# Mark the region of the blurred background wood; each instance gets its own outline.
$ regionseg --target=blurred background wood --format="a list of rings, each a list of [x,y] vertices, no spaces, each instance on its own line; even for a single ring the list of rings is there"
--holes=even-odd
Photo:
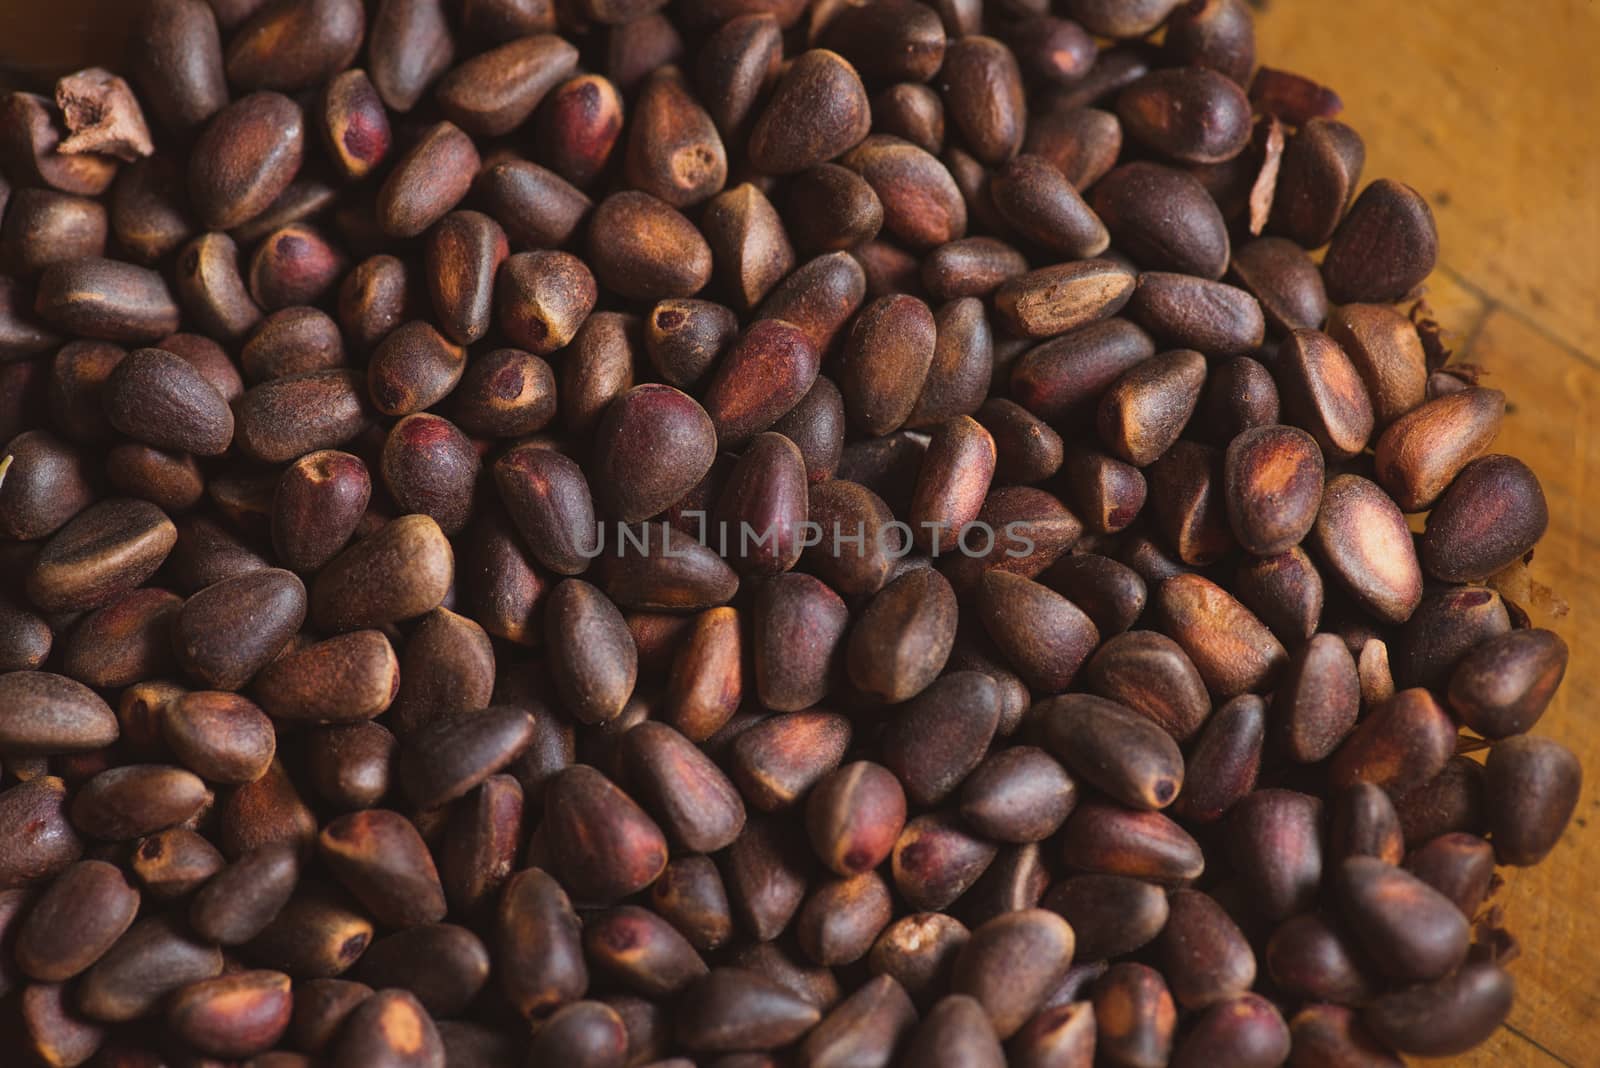
[[[1578,752],[1590,777],[1574,825],[1548,862],[1533,870],[1512,872],[1497,899],[1524,951],[1513,967],[1519,997],[1508,1028],[1462,1063],[1476,1068],[1600,1064],[1600,834],[1593,825],[1600,811],[1600,467],[1600,103],[1593,57],[1600,53],[1600,3],[1583,0],[1273,0],[1259,16],[1259,54],[1269,65],[1301,72],[1336,88],[1346,103],[1346,118],[1364,134],[1367,148],[1366,180],[1385,175],[1414,185],[1432,202],[1441,233],[1442,262],[1428,296],[1454,337],[1459,360],[1479,365],[1511,399],[1511,412],[1497,449],[1521,456],[1541,475],[1553,520],[1532,567],[1534,578],[1558,591],[1571,609],[1559,619],[1535,605],[1538,621],[1562,632],[1574,651],[1567,684],[1540,727]],[[136,0],[0,0],[0,62],[13,83],[47,89],[53,76],[85,65],[119,63]]]

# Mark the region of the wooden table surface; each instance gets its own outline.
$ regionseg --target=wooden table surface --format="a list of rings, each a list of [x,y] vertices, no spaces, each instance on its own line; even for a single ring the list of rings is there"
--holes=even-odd
[[[1269,65],[1301,72],[1336,88],[1367,145],[1366,179],[1389,176],[1417,187],[1433,204],[1441,235],[1441,264],[1427,296],[1454,338],[1459,360],[1484,367],[1489,382],[1509,394],[1508,420],[1495,449],[1521,456],[1542,477],[1552,521],[1531,568],[1534,579],[1558,591],[1567,612],[1531,605],[1536,621],[1562,633],[1574,653],[1565,686],[1538,729],[1563,741],[1579,755],[1589,775],[1574,823],[1549,859],[1534,870],[1512,870],[1497,898],[1523,950],[1512,969],[1519,990],[1510,1022],[1486,1046],[1455,1063],[1482,1068],[1600,1065],[1600,394],[1600,96],[1593,57],[1600,51],[1600,2],[1577,0],[1270,0],[1259,19],[1259,57]],[[58,0],[44,33],[31,4],[0,2],[0,34],[8,60],[23,56],[46,71],[78,65],[85,48],[100,62],[115,61],[123,0]]]
[[[1593,60],[1600,46],[1600,3],[1577,0],[1272,0],[1258,22],[1258,55],[1267,65],[1298,71],[1336,88],[1368,148],[1365,180],[1385,176],[1412,184],[1431,201],[1440,230],[1441,266],[1430,282],[1428,298],[1455,336],[1458,360],[1484,367],[1488,383],[1508,393],[1508,421],[1494,449],[1520,456],[1539,474],[1550,504],[1551,524],[1530,568],[1535,579],[1559,591],[1569,610],[1560,618],[1534,606],[1535,621],[1562,633],[1573,653],[1563,691],[1537,728],[1575,750],[1588,775],[1574,823],[1552,855],[1539,868],[1506,871],[1507,886],[1496,896],[1523,951],[1512,967],[1518,995],[1509,1023],[1488,1045],[1455,1063],[1486,1068],[1600,1065],[1600,396],[1600,97]]]

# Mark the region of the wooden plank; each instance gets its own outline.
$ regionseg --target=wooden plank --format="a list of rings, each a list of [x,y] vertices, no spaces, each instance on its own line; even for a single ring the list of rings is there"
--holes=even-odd
[[[1600,425],[1600,369],[1507,309],[1492,310],[1463,359],[1484,366],[1487,383],[1507,391],[1511,409],[1495,450],[1519,456],[1540,476],[1551,509],[1550,529],[1534,555],[1532,577],[1559,592],[1571,609],[1559,619],[1535,606],[1535,620],[1560,632],[1574,654],[1566,681],[1537,730],[1573,748],[1589,774],[1574,822],[1546,863],[1531,869],[1503,869],[1508,884],[1495,899],[1505,909],[1507,925],[1522,943],[1522,957],[1512,965],[1518,994],[1510,1025],[1555,1057],[1571,1065],[1597,1064],[1596,1038],[1600,1033],[1600,975],[1595,948],[1600,942],[1600,913],[1595,892],[1600,863],[1600,724],[1592,711],[1600,705]],[[1464,1058],[1461,1063],[1485,1068],[1524,1061],[1504,1059],[1498,1045]],[[1513,1056],[1537,1058],[1526,1063],[1543,1063],[1536,1050],[1518,1050]]]
[[[1346,103],[1345,118],[1363,134],[1367,149],[1365,178],[1390,177],[1413,185],[1432,202],[1440,230],[1442,260],[1472,286],[1550,329],[1556,336],[1586,352],[1600,354],[1600,197],[1600,125],[1594,118],[1600,99],[1592,61],[1600,42],[1600,5],[1583,0],[1414,0],[1397,6],[1392,0],[1272,0],[1258,19],[1258,56],[1267,65],[1301,72],[1336,88]]]

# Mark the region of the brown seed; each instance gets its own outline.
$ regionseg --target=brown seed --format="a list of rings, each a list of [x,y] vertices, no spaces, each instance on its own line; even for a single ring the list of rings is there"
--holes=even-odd
[[[704,1053],[776,1049],[791,1043],[809,1031],[822,1016],[817,1008],[767,978],[742,968],[716,968],[689,987],[684,996],[684,1010],[677,1015],[676,1038],[690,1051]]]
[[[1265,324],[1260,304],[1250,293],[1233,286],[1185,275],[1150,271],[1142,274],[1130,304],[1131,314],[1156,337],[1171,347],[1196,349],[1212,356],[1231,356],[1253,351],[1264,339]]]
[[[364,464],[356,456],[332,450],[323,450],[305,455],[288,467],[280,479],[273,499],[272,532],[274,549],[285,563],[297,571],[312,572],[331,560],[348,541],[365,512],[371,494],[371,480]]]
[[[825,966],[841,966],[856,962],[867,954],[876,938],[893,916],[893,904],[888,886],[879,874],[870,871],[850,877],[826,879],[815,885],[795,918],[795,937],[801,949],[809,958]]]
[[[1174,160],[1195,163],[1220,163],[1237,157],[1249,145],[1252,115],[1249,101],[1237,83],[1220,73],[1200,67],[1184,67],[1151,72],[1119,94],[1117,112],[1125,131],[1135,140]]]
[[[1168,544],[1176,548],[1178,562],[1200,567],[1213,563],[1233,548],[1233,539],[1225,514],[1224,456],[1221,450],[1194,442],[1180,440],[1148,467],[1149,491],[1156,524]]]
[[[191,154],[188,174],[190,195],[202,223],[211,230],[229,230],[262,214],[287,188],[300,169],[304,148],[304,117],[300,107],[287,97],[275,92],[258,92],[242,97],[218,112],[208,123]]]
[[[699,611],[726,604],[738,593],[739,577],[714,549],[676,527],[663,522],[621,530],[618,556],[608,556],[602,566],[605,593],[617,604],[626,609],[672,612]]]
[[[1076,694],[1052,698],[1034,706],[1030,713],[1044,747],[1064,763],[1076,775],[1129,807],[1147,810],[1163,808],[1175,799],[1183,783],[1183,757],[1169,734],[1145,716],[1103,698]]]
[[[850,320],[860,306],[866,291],[865,275],[859,262],[847,252],[836,252],[821,255],[795,268],[756,310],[757,319],[781,319],[800,326],[820,352],[826,352],[839,332]]]
[[[1481,581],[1528,553],[1543,535],[1549,523],[1549,512],[1541,485],[1532,471],[1521,460],[1505,455],[1485,455],[1467,464],[1431,510],[1419,547],[1423,566],[1433,577],[1452,582]]]
[[[1114,1064],[1135,1068],[1149,1068],[1168,1063],[1172,1046],[1176,1012],[1171,995],[1161,974],[1154,969],[1139,963],[1126,962],[1113,965],[1094,985],[1093,1002],[1097,1031],[1096,1054]]]
[[[509,879],[502,894],[496,919],[498,976],[501,988],[515,1009],[527,1017],[541,1016],[565,1002],[580,998],[588,985],[588,974],[581,946],[579,922],[566,895],[554,878],[535,867],[518,872]]]
[[[1417,610],[1391,641],[1392,678],[1401,687],[1423,686],[1443,691],[1451,671],[1466,652],[1480,642],[1505,634],[1511,627],[1505,604],[1497,592],[1479,587],[1445,588],[1424,598]]]
[[[762,319],[752,323],[720,359],[703,396],[704,408],[717,432],[718,444],[726,448],[737,448],[787,414],[803,398],[815,382],[821,357],[803,328],[782,320]]]
[[[657,371],[668,384],[681,388],[691,386],[703,377],[739,331],[738,317],[731,309],[711,301],[679,298],[660,301],[652,308],[645,322],[646,354]]]
[[[1388,790],[1393,797],[1400,797],[1442,772],[1455,749],[1457,728],[1447,711],[1424,689],[1403,690],[1371,712],[1338,750],[1329,769],[1331,782],[1338,787],[1369,781]]]
[[[1323,869],[1320,822],[1322,804],[1318,798],[1284,789],[1265,789],[1255,791],[1231,809],[1227,830],[1230,849],[1238,874],[1269,920],[1279,921],[1297,912],[1306,910],[1315,900]]]
[[[216,947],[197,942],[172,918],[151,916],[136,922],[77,984],[77,1004],[83,1014],[95,1020],[118,1023],[137,1019],[152,1012],[166,995],[185,986],[218,975],[222,969],[222,956]]]
[[[703,408],[686,394],[665,385],[642,385],[623,394],[609,406],[598,430],[594,486],[602,491],[602,504],[624,523],[646,519],[678,501],[701,480],[710,469],[716,450],[715,426]]]
[[[282,309],[273,313],[256,326],[240,350],[239,363],[251,384],[308,372],[338,368],[345,364],[344,343],[337,323],[325,313],[315,308],[301,306]]]
[[[179,311],[161,275],[143,268],[113,260],[92,257],[57,263],[46,269],[38,284],[34,310],[46,322],[83,337],[125,342],[152,341],[177,329]]]
[[[297,881],[300,868],[296,850],[291,844],[282,842],[264,846],[246,854],[208,881],[193,898],[188,913],[189,925],[205,939],[227,945],[241,944],[253,938],[267,926],[288,901]]]
[[[255,781],[265,774],[276,752],[276,739],[272,723],[254,703],[233,693],[200,691],[184,694],[167,703],[160,718],[163,738],[179,761],[210,782],[235,784]]]
[[[1370,612],[1387,622],[1398,623],[1408,619],[1421,600],[1423,578],[1410,531],[1396,503],[1375,484],[1356,475],[1344,474],[1329,480],[1311,537],[1334,576]]]
[[[518,248],[546,249],[569,244],[594,206],[588,196],[553,172],[529,162],[515,158],[496,161],[492,158],[475,183],[475,198],[485,212],[505,229],[511,245]]]
[[[1343,1005],[1359,1005],[1373,998],[1375,983],[1368,973],[1370,966],[1339,929],[1319,913],[1305,913],[1283,922],[1272,935],[1265,949],[1265,962],[1273,980],[1293,996],[1310,1001],[1327,1001]]]
[[[407,515],[387,522],[379,530],[345,549],[318,573],[312,592],[312,617],[323,632],[341,632],[392,623],[422,615],[442,604],[454,573],[453,552],[435,520],[425,515]]]
[[[672,662],[664,701],[668,720],[692,741],[703,742],[714,736],[736,713],[743,697],[742,639],[738,611],[724,606],[707,609],[697,617]]]
[[[390,989],[378,992],[355,1007],[340,1028],[332,1056],[338,1063],[405,1068],[444,1068],[445,1050],[433,1019],[413,994],[405,990]]]
[[[1254,695],[1242,695],[1222,706],[1208,721],[1186,759],[1184,789],[1174,803],[1173,811],[1184,819],[1200,822],[1214,822],[1255,788],[1265,733],[1265,701]]]
[[[7,171],[16,177],[20,184],[52,188],[63,192],[97,197],[109,187],[117,171],[115,158],[95,152],[72,153],[59,151],[62,140],[62,121],[48,98],[25,92],[8,92],[0,101],[0,129],[5,133],[0,139],[0,156],[4,156]]]
[[[703,953],[716,949],[727,943],[733,934],[733,919],[724,884],[715,864],[708,856],[692,855],[673,859],[650,890],[650,907],[675,927],[695,948]]]
[[[211,795],[201,780],[188,771],[171,766],[130,764],[111,768],[97,774],[80,788],[73,800],[69,813],[74,825],[86,835],[110,841],[125,841],[186,822],[211,801]]]
[[[1363,1013],[1362,1019],[1377,1039],[1390,1047],[1422,1056],[1439,1057],[1463,1053],[1483,1042],[1503,1023],[1513,1003],[1512,979],[1494,963],[1477,962],[1438,982],[1407,987],[1382,996]]]
[[[140,901],[139,892],[128,885],[120,869],[100,860],[83,860],[64,870],[29,909],[15,936],[14,950],[17,966],[30,977],[41,982],[63,982],[85,971],[105,954],[133,922]]]
[[[1423,511],[1434,505],[1463,468],[1488,448],[1500,429],[1505,411],[1505,397],[1499,390],[1471,388],[1422,403],[1420,381],[1415,402],[1393,422],[1376,443],[1375,469],[1379,481],[1405,512]]]
[[[537,355],[546,355],[564,346],[572,339],[595,304],[597,293],[594,278],[585,264],[575,256],[560,251],[537,251],[517,254],[508,259],[498,276],[497,293],[498,319],[502,330],[513,343]]]
[[[817,782],[838,765],[852,737],[848,720],[834,713],[811,710],[769,717],[742,733],[733,744],[730,757],[730,773],[748,803],[765,812],[795,804]]]
[[[1401,981],[1429,981],[1441,978],[1463,963],[1470,939],[1468,921],[1449,899],[1409,873],[1371,857],[1352,857],[1342,862],[1335,873],[1336,887],[1344,912],[1365,949],[1384,972]]]
[[[461,797],[507,766],[532,742],[536,726],[533,716],[522,708],[509,705],[497,705],[438,719],[410,733],[402,747],[396,769],[400,783],[417,809],[427,811]]]
[[[883,760],[915,805],[930,807],[943,801],[981,761],[999,723],[1001,700],[1000,690],[990,677],[975,671],[955,671],[939,679],[906,705],[885,731],[882,742]]]
[[[83,457],[47,430],[31,430],[18,435],[3,446],[9,463],[4,481],[0,481],[0,528],[8,537],[20,540],[36,540],[50,535],[94,502],[88,467]]]
[[[270,463],[288,462],[320,449],[335,448],[352,440],[367,426],[366,389],[358,373],[346,370],[310,372],[262,383],[249,389],[236,408],[235,440],[241,451],[252,458]]]
[[[623,126],[623,104],[620,94],[610,80],[598,74],[577,74],[554,88],[545,97],[536,113],[536,128],[543,159],[562,177],[576,186],[587,187],[605,170]]]
[[[258,305],[270,311],[292,306],[316,303],[331,290],[344,272],[346,263],[342,253],[314,228],[303,224],[293,224],[272,231],[257,246],[249,264],[248,279],[250,293]]]
[[[841,876],[850,877],[866,873],[887,859],[905,823],[906,797],[894,775],[882,766],[861,760],[828,773],[811,791],[806,804],[806,825],[814,850],[827,866]]]
[[[190,363],[173,354],[154,348],[137,350],[120,362],[106,381],[104,399],[108,420],[120,432],[159,448],[184,451],[203,456],[216,456],[225,451],[233,438],[234,418],[226,401]]]
[[[602,284],[626,298],[649,301],[694,295],[709,282],[712,269],[711,248],[691,222],[670,205],[643,192],[627,191],[612,194],[598,205],[590,222],[589,263]]]
[[[695,79],[702,99],[718,128],[726,138],[745,129],[759,99],[777,78],[783,54],[782,29],[775,14],[759,10],[738,12],[730,7],[728,18],[706,40],[697,58]]]
[[[380,92],[364,70],[353,69],[342,72],[331,79],[325,88],[317,115],[319,129],[328,155],[345,178],[356,181],[364,178],[384,162],[390,153],[393,141],[389,120]]]
[[[1348,459],[1363,451],[1371,434],[1375,419],[1365,383],[1343,350],[1325,334],[1311,330],[1296,330],[1280,349],[1276,372],[1287,417],[1308,429],[1329,459]]]
[[[226,56],[229,80],[249,88],[303,89],[318,83],[350,64],[359,49],[365,28],[363,8],[356,0],[292,0],[259,8],[236,29]]]
[[[855,69],[842,56],[824,49],[811,49],[791,61],[752,128],[748,149],[750,161],[758,170],[771,174],[790,174],[837,157],[863,140],[870,129],[870,109],[867,94]]]
[[[1500,862],[1522,866],[1537,864],[1554,849],[1575,809],[1581,788],[1582,772],[1576,757],[1564,745],[1551,739],[1524,736],[1503,741],[1492,748],[1486,765],[1485,798],[1496,856]]]
[[[108,226],[105,208],[97,201],[48,190],[23,189],[16,192],[9,200],[0,232],[0,261],[17,277],[33,278],[53,263],[104,256]]]
[[[964,297],[986,297],[1007,281],[1028,272],[1028,261],[1018,250],[995,238],[982,236],[961,238],[944,243],[928,253],[922,261],[921,281],[932,297],[943,300],[954,300]]]
[[[86,508],[60,528],[40,550],[25,580],[29,600],[45,611],[68,611],[90,609],[105,603],[123,591],[139,585],[159,567],[177,540],[175,527],[165,513],[149,502],[112,498]]]
[[[946,46],[940,86],[951,122],[978,160],[991,165],[1000,164],[1016,154],[1021,145],[1025,130],[1027,111],[1021,71],[1011,50],[996,38],[965,34]]]
[[[1169,898],[1169,915],[1158,944],[1164,974],[1179,1005],[1192,1010],[1222,1004],[1246,993],[1258,976],[1255,955],[1243,932],[1217,901],[1203,892],[1184,889],[1174,891]]]
[[[636,96],[624,166],[624,177],[629,184],[679,209],[696,204],[719,192],[726,183],[728,169],[725,148],[711,117],[696,99],[681,72],[675,67],[660,68],[647,78]]]
[[[668,922],[652,912],[636,906],[619,906],[586,919],[583,938],[586,955],[593,967],[629,989],[646,996],[659,998],[674,994],[707,971],[705,964],[693,947]]]
[[[991,842],[971,836],[953,816],[936,813],[913,817],[905,826],[891,853],[891,869],[896,890],[914,908],[925,910],[943,910],[973,886],[993,861],[998,851]]]
[[[916,1011],[905,988],[892,976],[880,975],[862,984],[857,991],[830,1011],[805,1038],[798,1051],[796,1063],[807,1068],[823,1068],[851,1064],[889,1063],[894,1052],[916,1023]]]
[[[578,58],[577,50],[562,37],[545,33],[522,37],[478,55],[455,67],[438,85],[436,93],[446,117],[475,137],[492,137],[509,133],[528,120],[547,93],[574,72]]]
[[[381,457],[381,474],[391,496],[403,511],[431,516],[448,536],[458,533],[471,516],[473,495],[480,469],[479,455],[464,433],[447,420],[423,411],[405,416],[389,430]]]
[[[1129,269],[1109,260],[1086,260],[1043,268],[1006,280],[995,293],[995,308],[1005,325],[1016,334],[1032,338],[1047,338],[1066,333],[1114,315],[1128,302],[1136,286],[1136,277]]]
[[[254,691],[263,708],[276,719],[303,722],[339,723],[370,719],[389,708],[399,685],[399,662],[387,638],[378,630],[360,630],[300,648],[278,658],[257,675]]]
[[[1552,631],[1540,629],[1517,630],[1476,644],[1457,664],[1449,677],[1448,698],[1453,710],[1466,726],[1494,740],[1526,732],[1539,720],[1565,675],[1568,656],[1566,643]]]
[[[1361,704],[1360,682],[1355,663],[1343,641],[1334,634],[1314,635],[1289,661],[1274,698],[1274,711],[1280,726],[1280,735],[1291,759],[1304,763],[1315,763],[1329,757],[1355,726]]]
[[[1272,227],[1307,249],[1320,247],[1330,241],[1353,198],[1365,160],[1365,147],[1358,132],[1341,122],[1318,116],[1305,123],[1289,141],[1284,152],[1272,210]]]
[[[1113,318],[1085,326],[1033,347],[1017,360],[1012,371],[1012,393],[1019,403],[1039,417],[1054,421],[1068,414],[1080,414],[1091,408],[1097,399],[1119,376],[1155,353],[1154,343],[1141,329],[1126,320]]]
[[[120,733],[118,722],[111,709],[92,689],[73,679],[47,671],[12,671],[0,676],[0,702],[8,711],[0,730],[0,747],[9,755],[48,755],[95,750],[113,744]]]
[[[377,220],[385,235],[398,238],[418,236],[454,208],[467,193],[480,164],[476,148],[466,133],[450,122],[440,122],[426,130],[413,146],[397,160],[378,192],[376,206]]]
[[[530,549],[542,564],[563,575],[579,574],[587,568],[598,534],[588,483],[578,465],[559,452],[535,445],[523,445],[505,454],[495,463],[494,476],[503,504]]]
[[[643,723],[625,733],[622,759],[629,783],[640,802],[660,820],[662,827],[677,845],[695,852],[711,853],[723,848],[737,838],[745,822],[745,807],[735,787],[707,756],[688,739],[665,724]]]
[[[1087,664],[1085,681],[1090,691],[1145,716],[1182,744],[1188,742],[1201,728],[1211,712],[1211,701],[1202,677],[1181,646],[1166,636],[1152,631],[1138,630],[1119,634],[1103,643]]]
[[[1302,430],[1287,426],[1271,426],[1248,429],[1228,444],[1224,490],[1230,524],[1242,547],[1255,555],[1268,556],[1283,552],[1297,545],[1312,528],[1321,504],[1323,485],[1323,456],[1314,439]]]
[[[720,535],[728,536],[728,556],[743,574],[774,575],[793,567],[802,554],[807,510],[807,483],[804,460],[798,448],[784,436],[769,431],[753,439],[733,467],[717,501],[714,514]]]
[[[1142,268],[1194,275],[1213,280],[1221,277],[1229,262],[1229,238],[1220,210],[1200,182],[1185,172],[1138,160],[1116,168],[1097,183],[1089,204],[1109,229],[1113,244],[1133,258]]]
[[[861,175],[873,190],[882,206],[884,231],[912,250],[931,249],[965,236],[968,221],[967,208],[958,185],[945,165],[920,147],[898,138],[880,134],[871,136],[841,158],[842,165]]]
[[[1044,907],[1065,917],[1077,936],[1074,958],[1080,961],[1099,961],[1128,954],[1148,944],[1160,933],[1168,920],[1168,897],[1162,888],[1140,880],[1113,875],[1085,874],[1070,876],[1052,887],[1043,900]]]
[[[947,580],[932,570],[915,570],[898,577],[874,596],[850,633],[846,665],[852,682],[865,692],[888,703],[908,699],[927,687],[942,669],[955,638],[955,596]]]
[[[460,1016],[488,980],[490,968],[489,953],[482,941],[468,929],[451,924],[433,924],[411,928],[388,935],[375,942],[362,957],[358,974],[374,982],[384,982],[393,987],[409,990],[433,1016],[446,1017]]]
[[[1198,402],[1207,371],[1203,356],[1191,350],[1177,350],[1141,362],[1126,372],[1101,396],[1097,420],[1101,438],[1120,458],[1141,467],[1149,464],[1169,449],[1188,422]]]
[[[883,223],[883,207],[872,187],[856,172],[836,164],[824,163],[802,172],[791,179],[785,205],[793,240],[804,249],[811,252],[853,248],[876,237]]]
[[[1431,272],[1438,257],[1438,238],[1433,216],[1425,200],[1412,188],[1388,179],[1378,179],[1364,189],[1333,236],[1322,266],[1330,297],[1337,303],[1356,301],[1383,303],[1402,299]]]
[[[44,775],[17,784],[0,793],[0,815],[20,826],[36,828],[30,835],[20,839],[8,838],[0,852],[0,889],[8,890],[31,886],[51,878],[68,867],[82,855],[83,845],[66,815],[66,785],[60,778]]]
[[[292,1008],[289,976],[273,971],[244,971],[191,984],[176,992],[166,1007],[167,1024],[181,1039],[202,1052],[219,1057],[241,1057],[271,1049],[288,1026]]]
[[[316,728],[312,731],[306,747],[307,768],[313,786],[318,794],[342,809],[368,808],[378,804],[389,792],[397,740],[387,728],[374,722],[365,720],[343,725]]]
[[[160,122],[179,133],[199,124],[226,105],[228,97],[217,21],[208,5],[185,0],[161,0],[144,8],[136,32],[144,45],[132,58],[133,73],[141,90],[144,103],[152,109]]]
[[[1023,151],[1041,156],[1055,166],[1080,193],[1086,191],[1115,166],[1122,147],[1122,129],[1117,117],[1109,112],[1090,107],[1079,107],[1068,110],[1056,110],[1030,115]],[[1030,34],[1027,42],[1018,41],[1013,47],[1020,51],[1019,60],[1028,63],[1028,49],[1040,47],[1040,39]],[[1017,35],[1024,35],[1034,19],[1017,24]],[[1063,20],[1050,19],[1054,26],[1071,25]],[[1051,51],[1052,58],[1058,58],[1063,54],[1059,51]]]
[[[180,249],[176,275],[176,287],[185,312],[208,334],[230,340],[242,339],[261,322],[262,312],[248,290],[240,269],[237,246],[230,236],[219,233],[207,233],[196,238]]]
[[[493,306],[495,276],[509,252],[506,236],[500,225],[488,216],[478,212],[460,211],[447,214],[428,234],[426,253],[427,275],[435,313],[449,336],[460,344],[469,344],[478,340],[490,329]]]
[[[319,855],[328,869],[361,903],[378,923],[394,927],[407,927],[440,921],[446,913],[446,904],[432,856],[413,824],[397,813],[379,808],[339,816],[324,827],[318,837]]]
[[[795,255],[783,222],[764,193],[755,184],[743,183],[714,196],[702,212],[700,229],[713,254],[716,273],[724,288],[733,294],[741,308],[756,307],[794,267]]]
[[[558,875],[582,901],[610,902],[647,887],[661,872],[667,861],[667,843],[660,829],[633,800],[592,767],[576,765],[559,773],[547,787],[543,833],[558,864]]]
[[[595,587],[578,579],[567,579],[552,589],[547,610],[547,636],[553,655],[555,685],[569,711],[582,722],[603,722],[619,715],[632,692],[637,674],[636,649],[617,606]]]
[[[305,803],[279,760],[274,760],[265,774],[254,782],[240,786],[226,795],[220,805],[219,842],[225,854],[234,859],[264,845],[282,842],[291,844],[298,850],[309,850],[315,838],[317,823],[316,818]]]
[[[1077,804],[1077,784],[1047,752],[1028,746],[1018,746],[994,752],[974,768],[960,787],[960,813],[965,823],[989,839],[1018,844],[1044,840],[1057,830]]]

